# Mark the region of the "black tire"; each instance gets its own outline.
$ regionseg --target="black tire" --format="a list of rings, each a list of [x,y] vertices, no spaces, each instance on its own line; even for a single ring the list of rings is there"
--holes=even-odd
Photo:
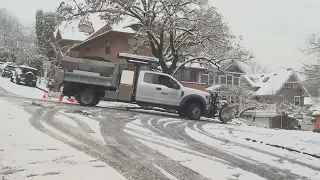
[[[20,79],[16,79],[16,84],[20,85],[21,83],[20,84]]]
[[[99,98],[95,98],[97,99],[95,103],[94,102],[92,106],[97,106],[95,105],[99,104],[100,100]]]
[[[98,98],[98,97],[95,91],[91,89],[86,89],[81,91],[80,91],[77,96],[76,100],[78,101],[81,106],[93,106],[97,105],[99,101]]]
[[[192,103],[188,108],[187,112],[186,113],[188,117],[188,119],[193,120],[199,120],[201,117],[203,113],[203,111],[200,105],[196,103]]]
[[[181,110],[180,111],[179,109],[178,114],[181,118],[186,118],[188,116],[185,111]]]
[[[31,87],[32,86],[31,82],[25,82],[25,85]]]

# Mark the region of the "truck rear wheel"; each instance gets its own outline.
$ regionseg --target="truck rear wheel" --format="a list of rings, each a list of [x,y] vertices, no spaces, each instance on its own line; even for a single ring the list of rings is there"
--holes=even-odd
[[[86,106],[93,106],[97,105],[99,101],[97,96],[94,90],[90,89],[86,89],[84,90],[79,92],[78,94],[77,101],[81,104],[79,105]]]
[[[202,110],[199,104],[195,103],[193,103],[188,107],[187,114],[188,118],[191,120],[199,120],[201,118],[202,114]]]

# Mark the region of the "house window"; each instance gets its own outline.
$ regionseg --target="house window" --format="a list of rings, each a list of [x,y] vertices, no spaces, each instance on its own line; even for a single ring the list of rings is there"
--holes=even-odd
[[[214,75],[212,74],[201,74],[200,79],[200,83],[204,84],[213,85],[214,83]]]
[[[233,76],[227,76],[227,84],[229,85],[233,85]]]
[[[300,106],[300,96],[294,96],[294,105],[296,106]]]
[[[213,74],[209,74],[209,79],[208,83],[209,85],[213,85],[214,83],[214,75]]]
[[[109,54],[111,50],[110,47],[110,43],[107,39],[106,42],[106,46],[105,53],[108,54]]]
[[[233,80],[233,85],[238,86],[240,85],[240,78],[238,77],[234,77]]]
[[[214,79],[215,77],[215,85],[219,85],[219,76],[215,76]]]
[[[291,88],[289,89],[297,88],[297,84],[295,83],[285,83],[285,88]]]
[[[209,78],[208,74],[201,74],[200,79],[200,83],[204,84],[208,84],[207,83],[209,79]]]
[[[225,76],[220,76],[219,79],[220,84],[223,85],[227,84],[227,77]]]
[[[270,77],[265,77],[263,80],[263,82],[267,82],[268,81]]]

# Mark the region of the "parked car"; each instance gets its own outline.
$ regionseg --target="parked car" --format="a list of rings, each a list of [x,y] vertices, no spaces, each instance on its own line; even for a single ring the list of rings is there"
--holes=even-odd
[[[7,62],[3,64],[2,64],[0,68],[0,71],[1,77],[6,77],[8,78],[12,76],[12,71],[16,68],[17,68],[16,64],[11,62]]]
[[[30,67],[23,65],[16,67],[12,74],[11,78],[11,82],[13,82],[17,84],[21,84],[22,83],[29,86],[35,87],[37,82],[38,69]]]

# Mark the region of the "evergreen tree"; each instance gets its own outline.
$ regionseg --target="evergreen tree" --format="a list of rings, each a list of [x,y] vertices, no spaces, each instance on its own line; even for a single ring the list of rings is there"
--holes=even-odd
[[[57,19],[54,13],[50,12],[45,13],[41,10],[38,10],[36,14],[36,32],[39,48],[40,46],[40,51],[45,55],[50,58],[55,57],[55,53],[54,49],[52,45],[54,41],[54,35],[55,29],[57,25]]]

